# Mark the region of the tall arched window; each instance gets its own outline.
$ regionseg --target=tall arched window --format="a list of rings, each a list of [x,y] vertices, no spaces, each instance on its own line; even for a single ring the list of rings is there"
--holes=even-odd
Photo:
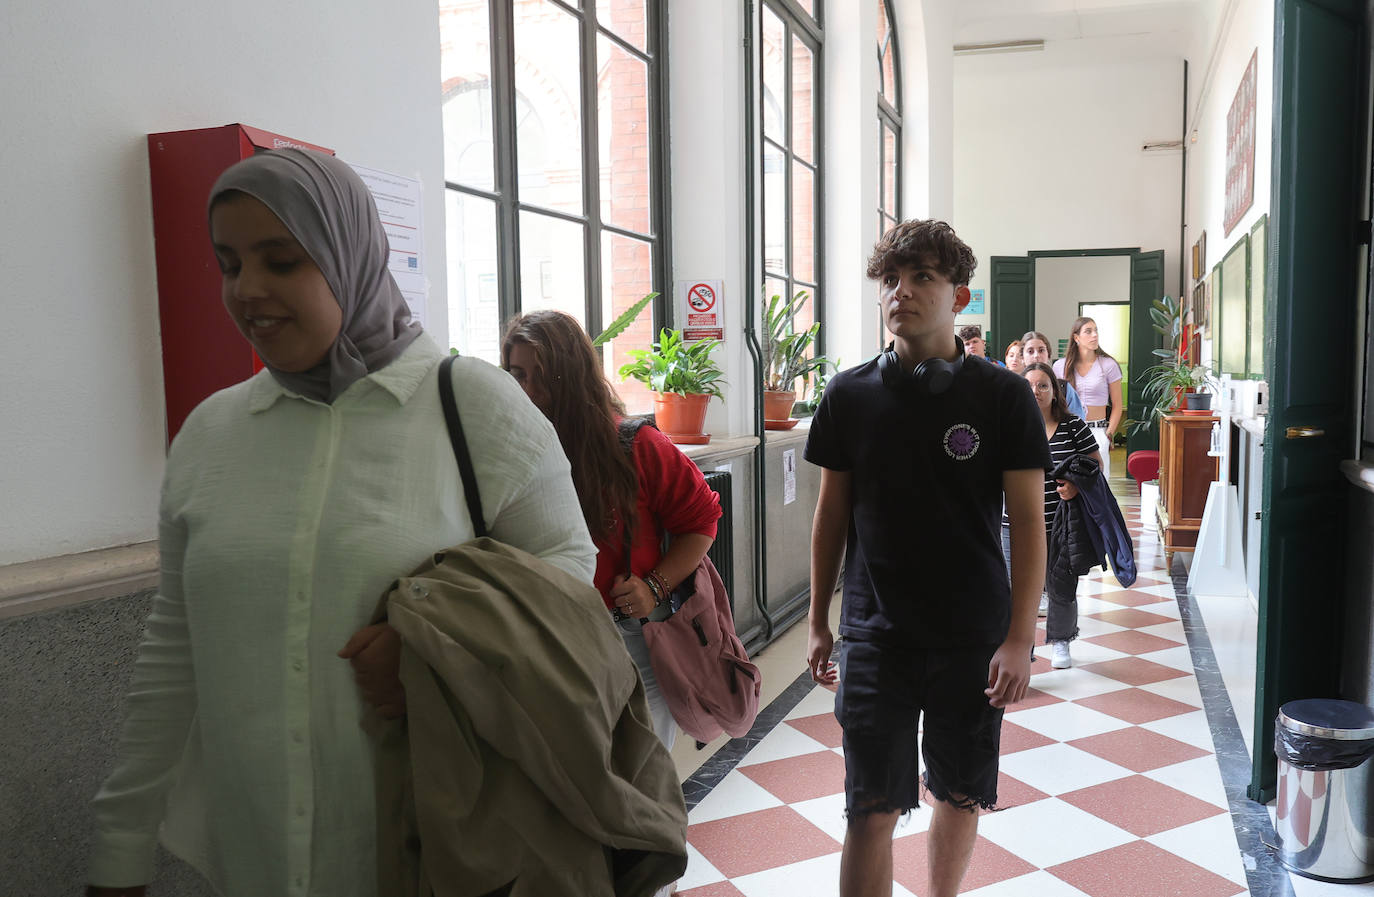
[[[822,280],[821,238],[822,234],[821,94],[822,40],[820,0],[764,0],[760,8],[758,57],[762,131],[757,149],[762,161],[761,203],[763,230],[763,257],[765,301],[773,295],[788,297],[804,290],[811,299],[794,318],[793,328],[801,330],[822,317],[824,306],[818,287]]]
[[[877,116],[879,131],[880,172],[878,206],[880,235],[900,221],[901,171],[901,81],[900,58],[892,0],[878,0],[877,57],[879,76],[879,90],[877,100]]]
[[[439,3],[446,181],[450,343],[468,353],[496,361],[503,322],[517,313],[555,308],[575,316],[593,335],[651,290],[668,296],[667,208],[664,135],[666,92],[662,77],[665,44],[664,0],[443,0]],[[612,372],[625,361],[624,350],[649,345],[667,307],[662,299],[605,351],[605,367]],[[616,383],[630,411],[648,411],[651,398],[638,383]]]

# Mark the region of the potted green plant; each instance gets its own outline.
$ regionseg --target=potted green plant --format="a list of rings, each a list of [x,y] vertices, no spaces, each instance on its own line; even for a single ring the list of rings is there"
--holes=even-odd
[[[764,415],[766,429],[789,429],[798,422],[791,415],[797,396],[794,386],[799,377],[808,385],[813,374],[820,378],[831,363],[825,356],[809,356],[820,330],[819,321],[802,331],[794,330],[794,317],[803,307],[810,296],[802,289],[786,302],[778,295],[773,295],[764,308],[764,339],[763,343],[764,369]]]
[[[1150,311],[1153,329],[1164,338],[1165,347],[1152,350],[1154,355],[1160,361],[1141,372],[1144,379],[1143,394],[1149,404],[1143,419],[1131,422],[1132,432],[1151,427],[1160,417],[1173,412],[1184,405],[1186,395],[1194,394],[1206,384],[1209,370],[1191,360],[1188,345],[1192,328],[1186,321],[1187,305],[1166,295],[1160,300],[1155,301]]]
[[[619,369],[619,377],[638,380],[654,392],[655,424],[676,444],[707,444],[711,438],[703,432],[707,405],[712,397],[721,398],[720,386],[724,384],[723,374],[711,355],[720,340],[709,339],[688,343],[684,341],[682,331],[664,328],[649,350],[630,350],[626,353],[632,360]]]

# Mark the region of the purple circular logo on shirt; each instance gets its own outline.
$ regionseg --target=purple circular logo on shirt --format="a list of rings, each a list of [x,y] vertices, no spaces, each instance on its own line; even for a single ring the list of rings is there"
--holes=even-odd
[[[952,426],[945,432],[943,439],[944,449],[951,458],[962,461],[971,459],[978,451],[981,440],[979,435],[975,429],[967,424],[960,423]]]

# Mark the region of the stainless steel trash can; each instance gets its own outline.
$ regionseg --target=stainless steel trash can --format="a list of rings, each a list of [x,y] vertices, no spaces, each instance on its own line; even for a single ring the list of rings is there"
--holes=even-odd
[[[1374,796],[1371,792],[1374,748],[1374,709],[1358,703],[1331,699],[1306,699],[1283,704],[1276,721],[1275,748],[1278,763],[1277,831],[1280,863],[1299,875],[1324,881],[1355,882],[1374,880]]]

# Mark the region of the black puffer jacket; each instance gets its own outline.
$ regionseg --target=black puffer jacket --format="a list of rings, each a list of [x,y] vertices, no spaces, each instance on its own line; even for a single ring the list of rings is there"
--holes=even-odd
[[[1071,595],[1076,592],[1078,579],[1102,561],[1101,549],[1093,543],[1094,527],[1089,520],[1081,503],[1074,501],[1060,501],[1054,519],[1050,535],[1049,548],[1050,561],[1046,589],[1052,595]]]

